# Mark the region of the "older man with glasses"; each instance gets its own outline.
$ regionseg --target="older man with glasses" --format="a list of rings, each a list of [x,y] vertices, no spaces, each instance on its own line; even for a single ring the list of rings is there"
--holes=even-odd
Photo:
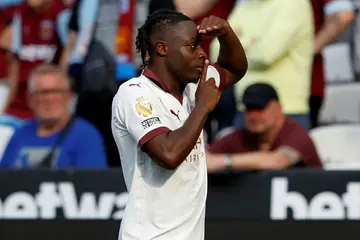
[[[69,108],[71,97],[71,90],[69,77],[56,66],[46,64],[40,66],[34,70],[30,77],[28,86],[29,104],[35,116],[35,120],[30,120],[23,126],[17,130],[8,145],[0,163],[0,167],[5,168],[66,168],[70,167],[79,168],[101,168],[105,167],[107,161],[102,136],[94,126],[85,120],[71,115]]]

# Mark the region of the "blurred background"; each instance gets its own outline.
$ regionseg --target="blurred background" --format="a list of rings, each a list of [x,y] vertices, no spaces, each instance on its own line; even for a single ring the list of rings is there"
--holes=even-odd
[[[233,151],[214,147],[239,129],[250,131],[249,110],[243,103],[243,94],[248,86],[255,83],[265,83],[271,85],[277,93],[282,114],[295,122],[296,127],[306,137],[298,137],[294,131],[280,127],[275,135],[277,147],[297,146],[304,165],[268,165],[265,158],[258,164],[229,170],[220,168],[216,158],[208,159],[209,175],[209,192],[207,226],[207,239],[251,237],[260,236],[268,229],[278,227],[279,231],[267,231],[268,236],[280,237],[289,236],[309,237],[313,235],[336,239],[356,230],[351,221],[360,221],[360,170],[360,44],[360,0],[109,0],[0,0],[0,239],[7,239],[44,239],[51,237],[57,239],[115,239],[127,198],[127,194],[122,176],[120,157],[111,132],[111,107],[112,99],[120,85],[141,73],[141,58],[134,47],[137,30],[145,21],[148,15],[158,9],[165,8],[181,11],[198,23],[206,16],[214,15],[227,19],[242,43],[248,58],[249,68],[245,77],[234,86],[224,91],[218,106],[208,118],[204,131],[210,152],[218,154],[255,152],[259,151],[276,152],[275,145],[266,150],[259,148],[248,150],[236,149],[244,143],[231,141]],[[216,62],[219,45],[217,39],[204,39],[203,47],[212,62]],[[251,116],[265,129],[276,117],[258,108]],[[320,167],[306,164],[309,150],[321,162]],[[308,220],[315,225],[292,225],[286,220]],[[335,223],[339,231],[324,234],[321,229],[331,227]],[[11,230],[12,226],[23,228],[25,233]],[[292,236],[281,232],[292,228]],[[253,226],[252,221],[262,223]]]

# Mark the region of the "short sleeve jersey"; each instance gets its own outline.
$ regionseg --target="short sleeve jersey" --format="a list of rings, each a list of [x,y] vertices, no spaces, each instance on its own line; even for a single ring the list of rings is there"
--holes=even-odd
[[[119,239],[145,239],[200,240],[204,239],[205,206],[207,191],[207,172],[203,134],[201,133],[193,149],[185,160],[174,170],[169,170],[160,166],[141,149],[144,144],[159,134],[176,130],[182,126],[195,106],[195,95],[197,84],[189,83],[181,96],[176,97],[169,93],[165,85],[150,69],[145,69],[141,75],[122,84],[114,98],[112,108],[112,131],[120,153],[125,181],[129,193],[129,197],[119,233]],[[219,88],[223,89],[226,72],[216,64],[209,66],[210,71],[220,78]]]

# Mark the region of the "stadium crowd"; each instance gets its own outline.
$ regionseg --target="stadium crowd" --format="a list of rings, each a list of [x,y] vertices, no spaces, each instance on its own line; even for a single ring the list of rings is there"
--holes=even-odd
[[[132,1],[74,0],[1,0],[0,5],[0,79],[2,106],[0,118],[0,139],[2,147],[0,168],[103,168],[120,166],[119,153],[111,132],[111,104],[118,87],[125,82],[118,79],[123,77],[116,73],[116,58],[115,43],[118,24],[98,20],[110,15],[110,21],[118,21],[118,8]],[[239,170],[284,169],[294,167],[324,167],[325,161],[323,153],[311,132],[321,128],[320,116],[326,96],[327,85],[324,56],[325,49],[356,27],[357,0],[151,0],[136,1],[133,24],[135,29],[145,21],[148,14],[162,8],[173,9],[184,13],[198,23],[206,16],[214,15],[228,20],[242,43],[248,59],[248,71],[242,80],[222,93],[219,103],[207,120],[205,130],[208,147],[207,152],[208,172],[216,172],[228,169]],[[202,46],[212,63],[216,61],[219,45],[217,40],[205,39]],[[141,74],[139,57],[132,62]],[[115,2],[115,8],[105,6],[109,2]],[[106,33],[102,24],[108,24]],[[134,40],[132,52],[136,52]],[[349,50],[355,52],[356,48]]]

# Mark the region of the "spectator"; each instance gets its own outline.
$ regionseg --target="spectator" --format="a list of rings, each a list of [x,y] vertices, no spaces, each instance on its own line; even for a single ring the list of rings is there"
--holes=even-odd
[[[235,85],[235,95],[238,105],[237,105],[239,113],[236,119],[236,126],[243,126],[243,111],[241,102],[242,94],[246,86],[264,79],[273,86],[279,94],[285,114],[293,118],[306,128],[309,128],[309,117],[308,100],[310,93],[311,69],[313,57],[313,22],[311,6],[309,0],[298,0],[294,1],[284,0],[268,0],[264,1],[254,0],[247,0],[243,4],[237,5],[229,17],[229,23],[233,26],[238,36],[244,44],[249,66],[247,74],[239,83]],[[213,44],[214,50],[218,47],[218,42],[214,41]],[[215,60],[217,56],[212,54],[211,60]],[[212,53],[217,52],[212,50]]]
[[[28,86],[29,98],[29,102],[36,118],[30,121],[20,128],[16,130],[6,149],[1,162],[0,167],[5,168],[36,168],[40,167],[57,168],[65,168],[69,167],[84,168],[102,168],[106,166],[106,159],[102,137],[95,127],[86,121],[80,118],[72,117],[68,109],[71,96],[70,80],[58,67],[46,64],[36,68],[30,77]]]
[[[315,33],[314,56],[312,76],[311,93],[309,101],[311,129],[318,126],[318,120],[320,111],[324,97],[325,82],[323,60],[321,52],[325,46],[335,41],[347,28],[353,20],[355,16],[354,7],[351,1],[347,0],[311,0],[313,10],[315,27]]]
[[[62,47],[66,42],[66,24],[71,14],[61,2],[53,0],[26,0],[19,8],[15,14],[11,25],[6,31],[11,32],[9,41],[11,42],[11,49],[13,56],[9,63],[9,95],[5,111],[7,115],[3,119],[12,118],[15,122],[19,119],[28,119],[34,117],[29,107],[26,99],[27,93],[27,82],[30,72],[37,66],[42,63],[47,62],[57,63],[60,58],[60,51]]]
[[[322,165],[314,145],[305,128],[295,121],[284,115],[277,93],[273,87],[264,83],[255,83],[247,88],[244,93],[242,101],[245,106],[244,119],[245,117],[245,127],[236,130],[214,141],[208,149],[207,156],[207,161],[208,171],[212,172],[229,168],[236,170],[259,170],[280,169],[303,166],[310,167],[321,167]]]
[[[62,63],[62,67],[69,72],[70,76],[76,81],[76,90],[78,94],[78,99],[76,109],[76,114],[81,117],[94,124],[101,133],[105,142],[107,157],[110,166],[120,166],[118,149],[112,135],[111,126],[111,106],[113,98],[118,89],[118,85],[116,81],[115,44],[115,40],[117,24],[109,24],[112,17],[114,18],[114,22],[118,23],[118,6],[109,5],[109,2],[96,0],[89,1],[81,0],[76,0],[73,9],[73,13],[69,23],[69,40],[64,52],[64,57]],[[116,12],[112,14],[108,13],[109,9]],[[107,9],[107,11],[101,11],[102,8]]]

